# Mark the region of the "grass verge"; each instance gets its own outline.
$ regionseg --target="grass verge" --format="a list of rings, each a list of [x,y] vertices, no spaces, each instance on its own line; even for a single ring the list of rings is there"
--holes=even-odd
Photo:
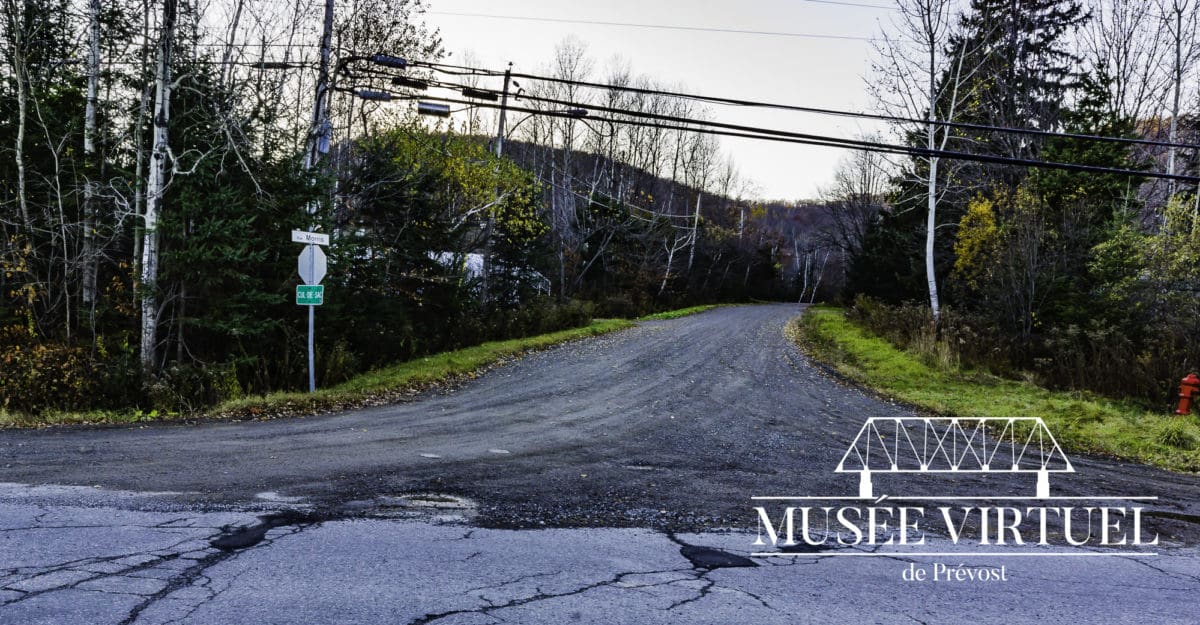
[[[536,336],[488,343],[416,359],[365,373],[339,385],[314,392],[280,392],[228,401],[198,415],[160,414],[156,412],[128,411],[54,412],[30,415],[0,411],[0,427],[36,427],[61,424],[124,424],[173,419],[223,418],[228,419],[263,419],[310,414],[392,403],[405,397],[415,395],[434,386],[472,379],[487,370],[510,361],[526,353],[548,348],[564,342],[596,336],[631,327],[633,322],[620,319],[594,320],[590,325]]]
[[[639,317],[636,321],[668,320],[679,318],[704,312],[721,306],[725,306],[730,304],[712,304],[710,305],[702,305],[656,313]]]
[[[1195,415],[1183,417],[1150,412],[1133,404],[1096,397],[1086,393],[1051,391],[1027,382],[1005,379],[975,371],[933,366],[923,361],[918,355],[901,350],[850,321],[841,308],[815,306],[788,326],[789,335],[817,360],[828,365],[847,378],[881,394],[936,414],[964,417],[999,417],[1040,416],[1067,452],[1086,452],[1142,462],[1177,471],[1200,472],[1200,425]]]

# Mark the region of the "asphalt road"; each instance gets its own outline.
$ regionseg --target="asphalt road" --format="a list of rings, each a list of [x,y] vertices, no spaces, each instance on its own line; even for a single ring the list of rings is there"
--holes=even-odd
[[[1187,597],[1199,590],[1200,478],[1104,459],[1071,455],[1077,473],[1052,478],[1053,496],[1153,496],[1144,522],[1163,542],[1150,559],[1026,558],[1012,564],[1014,579],[981,587],[932,586],[915,591],[899,574],[909,560],[934,566],[935,560],[880,558],[750,558],[750,566],[708,566],[697,548],[718,547],[729,557],[750,555],[756,520],[751,495],[854,496],[858,478],[833,471],[866,418],[914,414],[847,386],[807,361],[782,333],[794,305],[722,308],[678,320],[644,323],[633,329],[532,354],[457,388],[387,407],[277,421],[0,432],[0,553],[0,622],[91,623],[376,622],[729,622],[736,620],[790,622],[807,615],[847,622],[1030,622],[1066,609],[1093,622],[1133,622],[1150,613],[1152,622],[1200,623]],[[876,476],[876,494],[911,496],[949,493],[996,498],[1033,495],[1032,475],[990,474]],[[868,591],[885,593],[870,601],[848,599]]]

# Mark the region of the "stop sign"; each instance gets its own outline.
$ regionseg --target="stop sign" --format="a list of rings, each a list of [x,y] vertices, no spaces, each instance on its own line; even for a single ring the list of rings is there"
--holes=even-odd
[[[321,248],[317,245],[307,245],[299,255],[298,264],[299,274],[306,285],[318,285],[326,274],[327,268],[326,256]]]

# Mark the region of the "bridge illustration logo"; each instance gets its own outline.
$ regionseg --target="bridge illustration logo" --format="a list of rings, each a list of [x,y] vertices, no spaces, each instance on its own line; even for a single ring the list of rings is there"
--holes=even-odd
[[[872,473],[1036,473],[1036,499],[1050,499],[1049,473],[1074,473],[1069,460],[1042,419],[1037,417],[977,418],[872,417],[865,422],[835,470],[839,473],[859,473],[859,498],[873,498]]]
[[[768,557],[892,557],[898,555],[963,558],[968,557],[1151,557],[1157,554],[1137,547],[1158,545],[1158,535],[1143,523],[1143,507],[1132,503],[1158,500],[1154,495],[1109,495],[1051,494],[1050,474],[1075,473],[1075,468],[1043,420],[1036,417],[867,417],[833,472],[858,475],[858,495],[821,495],[751,496],[758,522],[755,546],[784,546],[779,551],[756,551],[751,555]],[[1030,476],[1031,495],[987,494],[882,495],[874,491],[873,475],[896,474],[987,475]],[[915,546],[926,544],[926,530],[948,538],[951,544],[968,543],[979,550],[914,550]],[[855,549],[858,545],[893,545],[887,548]]]

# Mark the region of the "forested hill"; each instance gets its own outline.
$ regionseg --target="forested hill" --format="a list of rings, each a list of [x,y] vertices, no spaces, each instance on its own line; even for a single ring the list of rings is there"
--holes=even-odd
[[[495,119],[472,116],[438,124],[416,116],[411,106],[360,98],[343,61],[364,57],[346,53],[321,65],[322,30],[338,33],[339,47],[434,60],[444,56],[437,34],[424,27],[419,2],[380,0],[337,9],[328,25],[306,7],[270,6],[244,12],[241,2],[206,7],[187,1],[73,5],[65,0],[33,0],[4,6],[0,142],[11,157],[0,160],[3,248],[0,252],[0,410],[145,407],[187,411],[238,394],[299,387],[304,381],[305,314],[293,301],[299,246],[289,240],[292,229],[331,233],[325,303],[318,309],[317,381],[329,384],[374,366],[450,347],[583,324],[591,315],[634,315],[679,304],[781,297],[792,287],[777,271],[781,232],[762,228],[748,194],[714,141],[685,132],[594,131],[578,120],[529,120],[498,159],[480,138],[494,131]]]
[[[416,0],[367,0],[346,6],[269,3],[249,10],[241,0],[88,3],[72,0],[5,2],[0,26],[0,330],[0,409],[158,406],[177,411],[234,395],[297,387],[303,380],[306,324],[294,300],[298,228],[331,234],[327,296],[318,314],[318,378],[328,384],[374,366],[450,347],[580,324],[593,315],[630,316],[668,306],[753,298],[842,299],[881,333],[942,358],[1057,385],[1158,402],[1200,357],[1200,264],[1195,142],[1199,10],[1189,4],[1129,0],[903,1],[875,49],[867,90],[890,123],[884,136],[819,142],[841,163],[818,202],[765,202],[718,141],[721,103],[615,61],[599,70],[579,40],[564,40],[541,71],[508,84],[504,72],[446,64],[445,45]],[[496,101],[509,103],[502,150],[489,142],[499,130]]]

